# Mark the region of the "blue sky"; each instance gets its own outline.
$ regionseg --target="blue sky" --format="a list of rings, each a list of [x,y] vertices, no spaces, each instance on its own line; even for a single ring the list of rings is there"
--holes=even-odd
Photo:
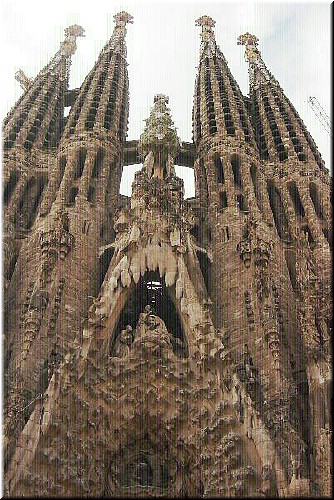
[[[3,117],[21,94],[21,88],[13,77],[18,68],[22,68],[29,77],[34,77],[58,49],[65,27],[74,23],[80,24],[86,29],[86,38],[78,40],[78,49],[72,60],[70,87],[78,87],[94,63],[101,49],[111,35],[113,27],[112,15],[121,10],[126,10],[134,16],[134,25],[129,25],[127,38],[130,86],[130,110],[128,140],[137,139],[142,131],[156,92],[169,95],[172,115],[181,140],[191,141],[191,119],[194,85],[200,45],[200,28],[195,27],[195,21],[200,15],[207,14],[216,20],[216,38],[243,93],[248,94],[248,74],[243,47],[237,45],[237,37],[248,30],[260,39],[259,46],[268,69],[273,73],[296,108],[316,142],[328,168],[330,159],[328,134],[323,129],[307,102],[309,96],[315,96],[329,115],[330,105],[330,3],[322,2],[313,3],[275,2],[256,3],[250,2],[237,3],[219,2],[123,2],[108,0],[97,0],[94,4],[77,0],[60,0],[52,3],[39,0],[2,0],[2,36],[3,58],[1,113]],[[129,194],[134,169],[128,168],[122,183],[122,192]],[[185,176],[187,195],[191,192],[192,176]]]

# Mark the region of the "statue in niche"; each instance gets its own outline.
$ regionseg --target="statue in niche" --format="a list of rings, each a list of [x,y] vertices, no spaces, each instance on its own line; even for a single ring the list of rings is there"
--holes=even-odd
[[[129,325],[127,325],[126,328],[121,331],[116,341],[115,350],[115,356],[119,358],[123,358],[127,356],[128,355],[130,351],[130,347],[133,341],[134,337],[134,333],[132,327]]]
[[[144,310],[141,314],[140,313],[135,335],[134,345],[140,344],[153,349],[156,353],[159,349],[180,350],[180,343],[183,343],[178,339],[176,339],[169,333],[163,320],[153,312],[151,306],[147,305]]]

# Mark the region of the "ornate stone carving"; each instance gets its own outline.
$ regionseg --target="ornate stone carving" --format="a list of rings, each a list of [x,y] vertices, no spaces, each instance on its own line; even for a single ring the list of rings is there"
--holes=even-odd
[[[30,347],[35,339],[40,328],[43,317],[43,314],[48,304],[49,299],[49,295],[47,291],[42,289],[37,289],[39,290],[34,290],[30,298],[28,307],[22,322],[22,326],[24,330],[24,334],[21,349],[21,361],[25,360],[28,354]]]
[[[40,234],[40,246],[42,253],[42,273],[45,279],[49,279],[53,268],[58,258],[61,260],[65,259],[68,253],[74,244],[74,238],[69,229],[69,221],[67,212],[59,210],[56,214],[51,227],[48,231],[42,231]]]
[[[23,90],[27,90],[32,84],[32,79],[27,77],[22,69],[19,69],[15,74],[15,78],[20,84]]]
[[[173,160],[177,153],[179,146],[179,142],[173,122],[171,118],[169,109],[167,108],[168,98],[161,94],[157,94],[154,99],[154,105],[149,117],[146,121],[146,126],[144,131],[140,138],[138,149],[140,155],[144,162],[144,166],[149,177],[157,177],[161,178],[168,177],[174,173]]]

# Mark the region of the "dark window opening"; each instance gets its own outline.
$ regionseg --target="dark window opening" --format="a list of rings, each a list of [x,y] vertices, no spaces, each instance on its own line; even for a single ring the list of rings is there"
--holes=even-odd
[[[296,257],[295,252],[289,249],[285,251],[285,258],[288,270],[290,281],[291,284],[294,291],[298,290],[297,289],[296,270]]]
[[[269,197],[269,201],[274,218],[277,231],[281,239],[288,242],[291,241],[291,237],[289,228],[288,221],[279,191],[272,180],[269,180],[267,184],[268,193]]]
[[[87,198],[88,201],[92,203],[95,203],[96,199],[95,198],[96,192],[95,187],[91,186],[89,186]]]
[[[6,277],[9,281],[10,281],[14,272],[18,256],[16,252],[15,253],[10,261],[9,265],[7,269],[5,269]]]
[[[321,327],[318,320],[315,321],[317,330],[319,343],[321,347],[323,347],[325,342],[324,339],[324,335]]]
[[[14,190],[20,176],[18,172],[14,170],[10,174],[10,176],[5,188],[3,197],[4,201],[4,204],[7,205]]]
[[[186,339],[184,335],[182,324],[177,310],[166,286],[163,280],[157,272],[149,271],[140,279],[130,295],[127,303],[121,312],[120,317],[111,342],[111,352],[113,352],[117,335],[129,324],[135,330],[139,319],[139,315],[144,311],[146,305],[149,305],[154,313],[163,320],[168,331],[173,337],[180,340],[182,344],[182,355],[187,357],[187,352]]]
[[[203,160],[201,159],[199,163],[200,173],[200,193],[203,194],[204,198],[204,200],[201,200],[205,203],[207,203],[208,199],[208,190],[207,173],[204,164]]]
[[[191,230],[190,232],[194,237],[196,241],[198,241],[200,237],[200,229],[198,225],[195,225]]]
[[[122,488],[159,488],[160,491],[168,487],[170,480],[168,469],[162,462],[160,457],[156,455],[156,447],[152,447],[149,443],[149,438],[144,439],[149,444],[143,443],[140,444],[140,451],[138,451],[127,461],[122,460],[123,465],[119,468],[119,483]],[[113,492],[107,492],[107,497],[112,496]]]
[[[213,157],[213,161],[215,166],[217,182],[220,183],[224,183],[225,181],[224,173],[224,169],[222,161],[220,156],[218,155],[220,154],[215,154]]]
[[[220,210],[226,209],[228,205],[227,202],[227,196],[225,191],[219,193],[220,199]]]
[[[80,149],[77,155],[77,160],[75,172],[74,177],[74,179],[77,179],[81,177],[84,169],[87,154],[87,150],[85,149]]]
[[[75,199],[78,193],[78,187],[74,186],[72,187],[71,188],[69,194],[67,206],[73,206],[75,203]]]
[[[233,156],[231,159],[231,163],[234,180],[235,185],[239,188],[242,188],[242,182],[240,170],[240,160],[237,156]]]
[[[247,211],[247,206],[243,195],[242,194],[238,194],[236,197],[237,204],[240,210],[240,211],[245,212]]]
[[[124,142],[126,139],[127,132],[128,118],[128,102],[129,98],[128,85],[128,80],[125,78],[124,82],[121,108],[119,122],[119,136],[121,141]]]
[[[114,248],[110,247],[105,250],[102,254],[99,259],[99,266],[97,280],[97,292],[98,294],[103,282],[110,265],[114,252]]]
[[[210,295],[211,291],[211,262],[207,254],[207,253],[198,250],[196,251],[197,257],[199,262],[202,275],[205,283],[206,289],[209,295]]]
[[[207,235],[208,239],[208,243],[211,243],[212,241],[212,232],[210,228],[208,228]]]
[[[321,204],[320,199],[318,195],[318,191],[316,186],[314,183],[310,183],[309,187],[309,191],[311,199],[317,215],[320,219],[324,220],[324,215]]]
[[[324,228],[322,229],[324,236],[328,242],[331,249],[332,249],[332,239],[330,234],[327,228]]]
[[[103,149],[99,149],[95,158],[94,165],[92,173],[92,178],[98,178],[101,172],[101,169],[104,157],[104,151]]]
[[[260,190],[259,185],[257,167],[253,164],[251,164],[250,169],[251,180],[252,180],[254,192],[259,210],[261,211],[262,209],[262,202]]]
[[[300,197],[297,186],[295,182],[291,182],[288,186],[288,190],[291,198],[293,202],[296,214],[298,217],[302,218],[306,215],[305,214],[304,208],[301,200]]]
[[[28,182],[26,186],[22,195],[17,214],[15,217],[15,223],[18,224],[18,230],[27,230],[31,228],[36,217],[38,208],[45,185],[45,179],[41,178],[40,177],[37,181],[36,178],[31,178]]]
[[[311,246],[312,245],[315,243],[315,242],[311,232],[308,226],[303,226],[302,229],[305,234],[307,236],[307,240]]]

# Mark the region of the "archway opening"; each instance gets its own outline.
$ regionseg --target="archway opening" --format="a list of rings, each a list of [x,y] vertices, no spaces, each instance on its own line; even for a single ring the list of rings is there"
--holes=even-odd
[[[135,288],[131,292],[127,301],[120,315],[117,326],[114,332],[110,347],[113,353],[116,339],[120,332],[128,325],[135,329],[139,320],[139,316],[148,304],[151,308],[152,312],[161,318],[164,322],[168,331],[175,339],[179,339],[182,343],[181,356],[187,356],[187,344],[181,321],[171,293],[166,286],[163,277],[162,279],[157,271],[148,271],[139,281]]]

